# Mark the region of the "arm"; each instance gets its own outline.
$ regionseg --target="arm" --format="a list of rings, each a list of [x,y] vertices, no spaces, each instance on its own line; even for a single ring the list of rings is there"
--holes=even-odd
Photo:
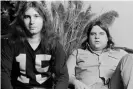
[[[1,42],[3,42],[1,48],[1,88],[4,89],[13,89],[12,85],[11,84],[11,77],[10,79],[12,67],[12,62],[13,58],[12,51],[11,47],[8,42],[4,42],[4,40]]]
[[[76,61],[77,50],[75,50],[69,57],[67,61],[67,65],[69,77],[69,82],[72,84],[74,84],[74,81],[77,80],[75,76],[75,73]]]
[[[77,56],[78,52],[76,49],[69,57],[67,61],[68,72],[69,74],[69,83],[74,85],[75,89],[89,89],[84,83],[77,79],[76,79],[75,75],[75,71]]]
[[[67,89],[68,87],[68,81],[69,77],[68,76],[68,72],[66,64],[66,56],[62,46],[60,45],[62,44],[57,44],[57,46],[55,52],[55,58],[54,62],[55,60],[55,64],[54,68],[56,80],[55,83],[55,89]]]

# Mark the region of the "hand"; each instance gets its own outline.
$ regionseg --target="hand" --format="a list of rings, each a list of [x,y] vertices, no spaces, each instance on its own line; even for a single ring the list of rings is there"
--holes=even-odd
[[[86,86],[88,85],[86,85],[82,82],[78,80],[76,80],[74,81],[75,89],[90,89]]]

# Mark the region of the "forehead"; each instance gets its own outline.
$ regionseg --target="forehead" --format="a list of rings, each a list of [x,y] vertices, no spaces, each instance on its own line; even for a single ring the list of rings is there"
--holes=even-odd
[[[95,27],[94,25],[91,31],[92,32],[105,32],[102,28],[97,25]]]
[[[29,8],[25,11],[25,15],[28,15],[39,14],[35,8],[31,7]]]

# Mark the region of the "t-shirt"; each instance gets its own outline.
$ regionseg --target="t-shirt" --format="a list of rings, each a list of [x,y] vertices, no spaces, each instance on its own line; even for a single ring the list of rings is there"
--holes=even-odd
[[[2,57],[1,55],[2,60],[2,81],[3,85],[1,86],[6,87],[8,87],[3,89],[11,89],[12,85],[15,86],[20,86],[28,88],[35,86],[50,88],[51,87],[55,84],[57,89],[61,89],[67,87],[68,75],[66,66],[65,61],[65,52],[64,52],[62,47],[59,43],[59,42],[56,43],[56,47],[55,48],[50,50],[50,51],[45,50],[41,44],[41,42],[39,45],[34,51],[28,42],[29,41],[19,42],[14,42],[7,40],[2,42]],[[11,80],[12,82],[9,81]]]

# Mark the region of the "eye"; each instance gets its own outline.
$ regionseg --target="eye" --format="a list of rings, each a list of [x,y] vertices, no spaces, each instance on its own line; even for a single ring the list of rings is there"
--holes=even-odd
[[[105,35],[105,33],[104,32],[100,32],[100,35]]]
[[[24,19],[30,18],[30,16],[28,15],[24,15]]]
[[[40,17],[40,15],[39,14],[35,14],[34,17]]]
[[[97,33],[91,32],[90,35],[93,36]]]

